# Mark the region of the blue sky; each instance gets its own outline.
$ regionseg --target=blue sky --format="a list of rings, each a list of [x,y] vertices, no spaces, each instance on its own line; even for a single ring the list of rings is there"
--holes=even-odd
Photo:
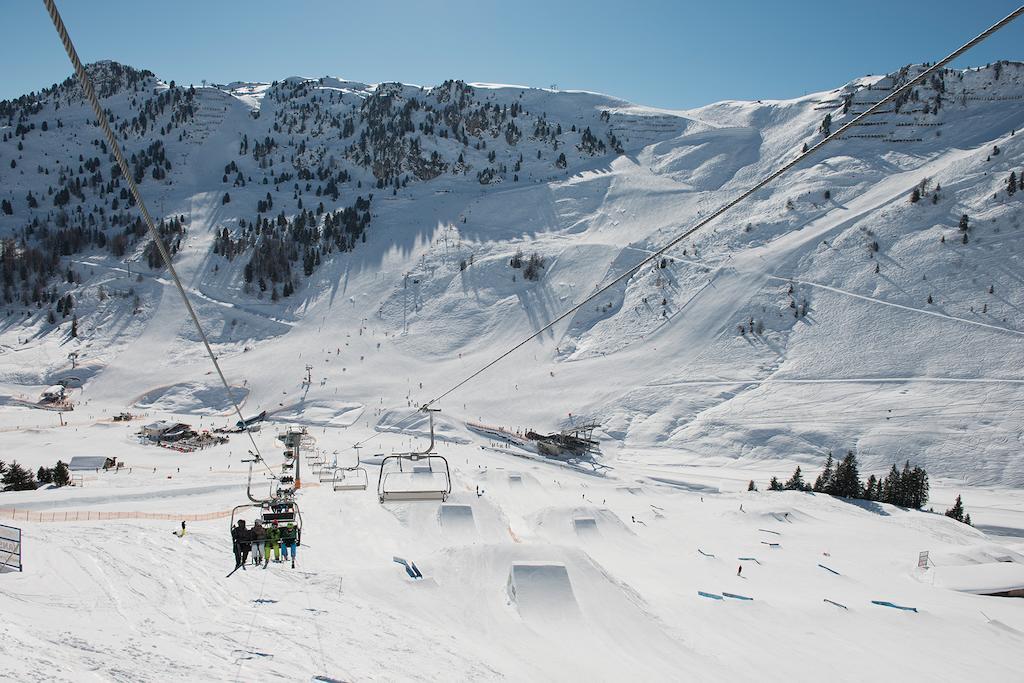
[[[283,2],[218,0],[159,2],[86,1],[62,0],[58,6],[85,62],[108,58],[152,70],[166,80],[190,83],[277,79],[292,75],[314,76],[333,75],[372,83],[387,80],[430,85],[448,78],[599,91],[640,103],[670,108],[692,107],[723,99],[788,98],[841,85],[855,76],[887,72],[909,62],[935,61],[1016,7],[1019,1],[870,0],[842,3],[797,0],[693,2],[573,0],[494,2],[483,0],[352,2]],[[16,96],[61,80],[72,72],[41,2],[23,0],[0,7],[0,99]],[[1024,60],[1024,20],[1020,20],[962,59],[960,66],[982,64],[999,59]]]

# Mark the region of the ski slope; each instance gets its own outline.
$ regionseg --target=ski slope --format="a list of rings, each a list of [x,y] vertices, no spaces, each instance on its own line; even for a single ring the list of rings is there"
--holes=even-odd
[[[944,517],[872,503],[855,504],[811,494],[742,492],[749,471],[726,468],[654,468],[621,461],[615,478],[594,478],[465,444],[442,444],[440,452],[453,463],[454,492],[447,503],[377,503],[373,465],[369,491],[334,492],[329,485],[302,488],[303,541],[296,570],[273,562],[224,577],[231,567],[228,519],[191,523],[183,540],[171,535],[177,521],[25,522],[26,572],[2,575],[5,650],[39,654],[4,659],[16,680],[78,680],[87,672],[105,679],[160,680],[238,680],[324,676],[339,680],[385,677],[410,680],[527,678],[614,679],[630,676],[665,680],[686,674],[712,680],[756,676],[771,680],[799,678],[811,667],[825,667],[837,652],[872,652],[848,679],[912,671],[944,678],[951,670],[983,681],[1013,677],[1012,648],[1024,631],[1015,600],[980,596],[932,585],[932,573],[950,567],[1022,560],[1020,537],[989,536]],[[194,457],[124,441],[121,450],[131,453],[132,471],[88,475],[83,489],[48,492],[46,511],[128,509],[168,513],[221,509],[243,502],[244,472],[229,453],[240,441]],[[1020,493],[977,493],[969,501],[978,521],[985,519],[982,500],[1008,507],[1004,523],[1021,524]],[[516,565],[564,566],[569,586],[536,576],[518,580],[515,601],[508,595],[509,572]],[[425,578],[411,580],[391,556],[414,560]],[[930,549],[939,570],[916,570],[917,550]],[[7,493],[4,504],[32,506],[40,494]],[[281,460],[266,429],[258,436],[271,464]],[[317,447],[330,448],[345,430],[320,430]],[[749,596],[753,601],[709,600],[697,591]],[[889,643],[908,642],[923,655],[909,660]],[[870,604],[883,599],[919,610],[909,614]],[[469,506],[471,515],[444,513],[452,505]],[[32,434],[19,434],[14,440],[31,444]],[[969,646],[970,659],[951,652]],[[800,658],[777,656],[798,648]]]
[[[125,143],[132,153],[161,138],[172,168],[140,185],[150,210],[188,223],[175,263],[245,415],[270,415],[256,439],[271,468],[282,463],[278,427],[305,425],[328,460],[353,463],[360,442],[371,490],[338,493],[307,474],[299,498],[305,525],[297,567],[248,568],[232,576],[228,517],[192,522],[184,540],[171,535],[181,517],[220,513],[245,502],[247,438],[188,454],[138,443],[140,425],[163,418],[209,429],[237,420],[166,273],[147,266],[141,241],[120,259],[97,247],[64,258],[82,281],[53,283],[58,294],[73,293],[80,335],[69,337],[70,318],[47,322],[48,306],[5,301],[0,322],[0,423],[5,459],[36,468],[79,455],[117,456],[127,469],[85,475],[84,488],[0,493],[0,521],[24,529],[26,572],[0,574],[0,660],[14,680],[252,680],[256,679],[541,680],[803,679],[847,654],[856,667],[833,674],[842,681],[895,674],[1013,680],[1024,624],[1015,601],[976,593],[1009,583],[1024,560],[1023,318],[1021,200],[1005,193],[1006,177],[1024,167],[1024,65],[947,72],[943,104],[931,112],[938,91],[928,88],[861,137],[848,137],[680,245],[664,262],[645,267],[438,404],[438,450],[453,466],[453,494],[446,503],[379,503],[374,492],[381,455],[425,446],[429,428],[413,411],[602,286],[820,137],[826,112],[840,125],[900,76],[870,77],[792,101],[724,102],[682,113],[652,109],[598,94],[482,84],[372,85],[332,78],[195,88],[195,113],[171,130],[165,116]],[[372,192],[370,227],[352,250],[332,252],[280,300],[243,282],[248,252],[230,261],[213,250],[222,230],[238,236],[267,195],[286,217],[322,202],[333,212]],[[27,209],[26,192],[45,197],[61,163],[72,168],[95,135],[84,108],[62,91],[59,130],[54,100],[30,117],[38,128],[0,143],[0,180],[16,211],[0,217],[0,237],[21,236],[26,222],[56,211],[51,201]],[[746,492],[799,466],[813,479],[828,453],[856,452],[864,479],[905,461],[927,468],[938,513],[961,493],[975,528],[932,513],[800,493]],[[471,422],[547,433],[581,421],[598,420],[604,477],[538,461],[465,426]],[[378,123],[367,112],[384,100],[407,105],[422,157],[403,157],[394,177],[412,180],[378,187],[354,140]],[[468,112],[516,110],[521,138],[487,122],[466,144],[436,131],[422,107],[460,100]],[[284,176],[329,160],[350,174],[335,200]],[[105,99],[119,122],[136,117],[145,94],[171,89],[154,77]],[[62,414],[30,407],[45,387],[66,379],[76,410]],[[536,282],[509,264],[518,251],[545,258]],[[267,164],[239,146],[274,133],[278,146]],[[434,178],[415,175],[433,151],[448,167]],[[350,115],[358,121],[347,139],[327,123]],[[395,556],[416,562],[425,578],[408,578]],[[109,206],[109,195],[85,194],[81,207]],[[398,154],[393,130],[373,152]],[[930,550],[935,569],[917,570],[918,552]],[[126,425],[109,419],[124,409],[142,416]],[[608,146],[588,152],[584,127]],[[927,178],[928,192],[914,205],[909,192]],[[133,513],[102,523],[88,518],[98,513]],[[962,214],[971,216],[968,242],[957,228]],[[916,608],[916,613],[875,605],[873,599]],[[234,186],[227,162],[249,180]]]

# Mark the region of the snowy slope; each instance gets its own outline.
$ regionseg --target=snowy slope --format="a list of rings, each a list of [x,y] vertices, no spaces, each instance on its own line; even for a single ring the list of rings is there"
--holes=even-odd
[[[161,138],[171,167],[163,181],[143,180],[150,205],[159,215],[183,216],[187,226],[177,259],[233,377],[246,381],[252,410],[293,406],[305,362],[327,383],[303,392],[300,400],[329,414],[334,400],[393,405],[425,400],[452,379],[625,269],[669,236],[815,139],[825,113],[838,125],[907,74],[902,72],[789,102],[721,103],[690,112],[660,112],[599,95],[450,82],[433,89],[326,79],[174,90],[148,76],[107,99],[121,124],[145,104],[146,93],[177,93],[184,115],[151,117],[146,131],[126,128],[129,152]],[[449,407],[456,416],[554,428],[569,412],[606,421],[606,437],[630,447],[668,445],[699,457],[786,458],[815,464],[828,448],[854,448],[873,469],[907,456],[943,473],[986,483],[1024,482],[1017,451],[1022,436],[1012,415],[1020,383],[1019,200],[1002,191],[1010,171],[1020,167],[1021,66],[1007,65],[947,74],[865,129],[873,138],[852,136],[673,255],[666,267],[640,273],[521,354],[525,364],[496,371]],[[68,321],[46,324],[45,307],[8,305],[3,373],[11,384],[46,385],[66,371],[69,343],[98,375],[88,390],[118,403],[166,384],[167,365],[149,357],[201,360],[167,280],[143,261],[144,240],[120,261],[94,249],[65,258],[83,284],[59,289],[73,293],[86,333],[77,341],[66,340]],[[297,292],[277,303],[241,278],[247,252],[229,261],[212,251],[217,232],[242,235],[260,197],[273,196],[271,216],[320,203],[341,208],[373,191],[371,224],[353,250],[329,253],[309,277],[290,276]],[[74,87],[49,97],[24,125],[40,124],[23,136],[9,135],[1,159],[18,156],[21,171],[3,174],[16,210],[0,226],[15,236],[31,215],[54,215],[54,206],[28,210],[20,195],[44,190],[52,158],[74,159],[75,150],[95,150],[84,109],[74,105]],[[303,169],[347,173],[336,200],[312,192],[324,182],[295,183]],[[507,264],[516,251],[545,257],[542,278],[532,283]],[[809,384],[815,384],[822,416],[795,409]],[[939,198],[910,205],[909,191],[926,177]],[[964,212],[972,217],[972,240],[964,246],[955,225]],[[248,372],[264,358],[293,358],[267,374]],[[262,162],[251,147],[271,136],[277,146]],[[581,129],[593,130],[604,151],[583,145]],[[588,379],[611,371],[617,383],[593,385]],[[738,325],[752,322],[761,334],[739,335]],[[423,159],[448,169],[435,178]],[[497,171],[486,185],[477,176],[487,168]],[[556,153],[567,153],[567,169],[558,169]],[[224,170],[234,163],[246,186]],[[98,300],[99,287],[122,296]],[[539,400],[509,402],[520,391]],[[81,204],[103,206],[103,196]]]
[[[221,512],[243,502],[245,440],[186,455],[138,443],[138,425],[110,422],[122,409],[210,428],[235,420],[166,272],[148,264],[147,245],[72,82],[0,108],[0,195],[13,209],[1,214],[3,315],[0,319],[0,422],[6,459],[37,467],[76,455],[117,455],[131,470],[86,474],[85,488],[0,494],[0,523],[17,507],[26,536],[26,573],[0,575],[0,658],[15,678],[153,680],[289,678],[386,679],[797,679],[855,653],[858,668],[835,674],[845,681],[902,672],[993,681],[1011,678],[1024,624],[1013,601],[976,595],[999,561],[1021,565],[1024,365],[1021,193],[1007,194],[1007,177],[1024,169],[1024,65],[1006,63],[944,75],[678,247],[663,264],[641,270],[439,404],[439,449],[453,465],[454,504],[471,506],[472,523],[435,503],[379,504],[373,493],[381,454],[423,445],[428,429],[410,413],[575,303],[822,136],[823,117],[840,126],[919,67],[790,101],[724,102],[685,112],[660,111],[597,94],[451,81],[433,88],[328,78],[184,88],[109,62],[92,67],[125,145],[142,169],[141,191],[154,215],[182,221],[174,260],[246,414],[271,413],[257,441],[273,468],[282,462],[274,428],[287,422],[308,426],[327,457],[353,462],[353,442],[364,441],[371,491],[334,493],[327,483],[299,492],[307,527],[296,571],[276,565],[222,579],[231,565],[226,518],[196,522],[183,542],[169,534],[177,516]],[[962,493],[976,529],[934,514],[807,494],[744,492],[800,465],[813,477],[829,452],[856,451],[864,478],[907,460],[928,469],[936,511]],[[464,426],[467,421],[548,432],[585,418],[600,421],[601,461],[613,468],[602,478],[524,458]],[[167,520],[38,522],[31,514],[162,512]],[[26,406],[60,379],[70,384],[75,410],[62,416]],[[513,600],[507,583],[516,563],[564,564],[566,573],[523,574]],[[544,257],[535,281],[509,263],[518,254]],[[414,559],[427,578],[414,583],[392,559]],[[283,257],[246,283],[247,265],[263,268],[256,254]],[[752,602],[701,597],[697,591],[750,595]],[[915,569],[921,549],[944,571]],[[873,605],[871,599],[918,607],[917,614]],[[331,233],[324,215],[356,220]]]

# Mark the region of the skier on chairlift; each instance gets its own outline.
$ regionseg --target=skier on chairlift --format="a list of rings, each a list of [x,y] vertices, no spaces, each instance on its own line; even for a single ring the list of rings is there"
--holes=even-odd
[[[252,538],[251,549],[252,563],[257,566],[261,564],[263,557],[264,545],[266,538],[266,531],[259,521],[255,521],[251,531]]]
[[[279,527],[278,522],[274,521],[271,527],[266,529],[266,539],[264,547],[265,556],[264,567],[269,564],[272,551],[273,553],[275,562],[281,562],[280,547],[280,543],[281,533]]]
[[[283,558],[286,562],[291,556],[291,567],[294,568],[295,564],[297,548],[297,538],[298,530],[293,522],[289,522],[280,532],[280,542],[282,549]]]
[[[231,533],[233,542],[233,547],[236,563],[236,569],[241,567],[244,571],[250,548],[252,537],[250,530],[246,528],[246,524],[244,520],[238,520],[236,527],[233,528]]]

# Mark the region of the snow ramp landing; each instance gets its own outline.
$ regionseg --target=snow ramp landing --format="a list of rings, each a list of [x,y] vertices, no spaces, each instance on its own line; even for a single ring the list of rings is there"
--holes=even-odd
[[[580,612],[566,566],[562,563],[554,562],[514,562],[510,569],[507,582],[507,591],[510,600],[524,617],[530,619],[566,619],[579,617]]]

